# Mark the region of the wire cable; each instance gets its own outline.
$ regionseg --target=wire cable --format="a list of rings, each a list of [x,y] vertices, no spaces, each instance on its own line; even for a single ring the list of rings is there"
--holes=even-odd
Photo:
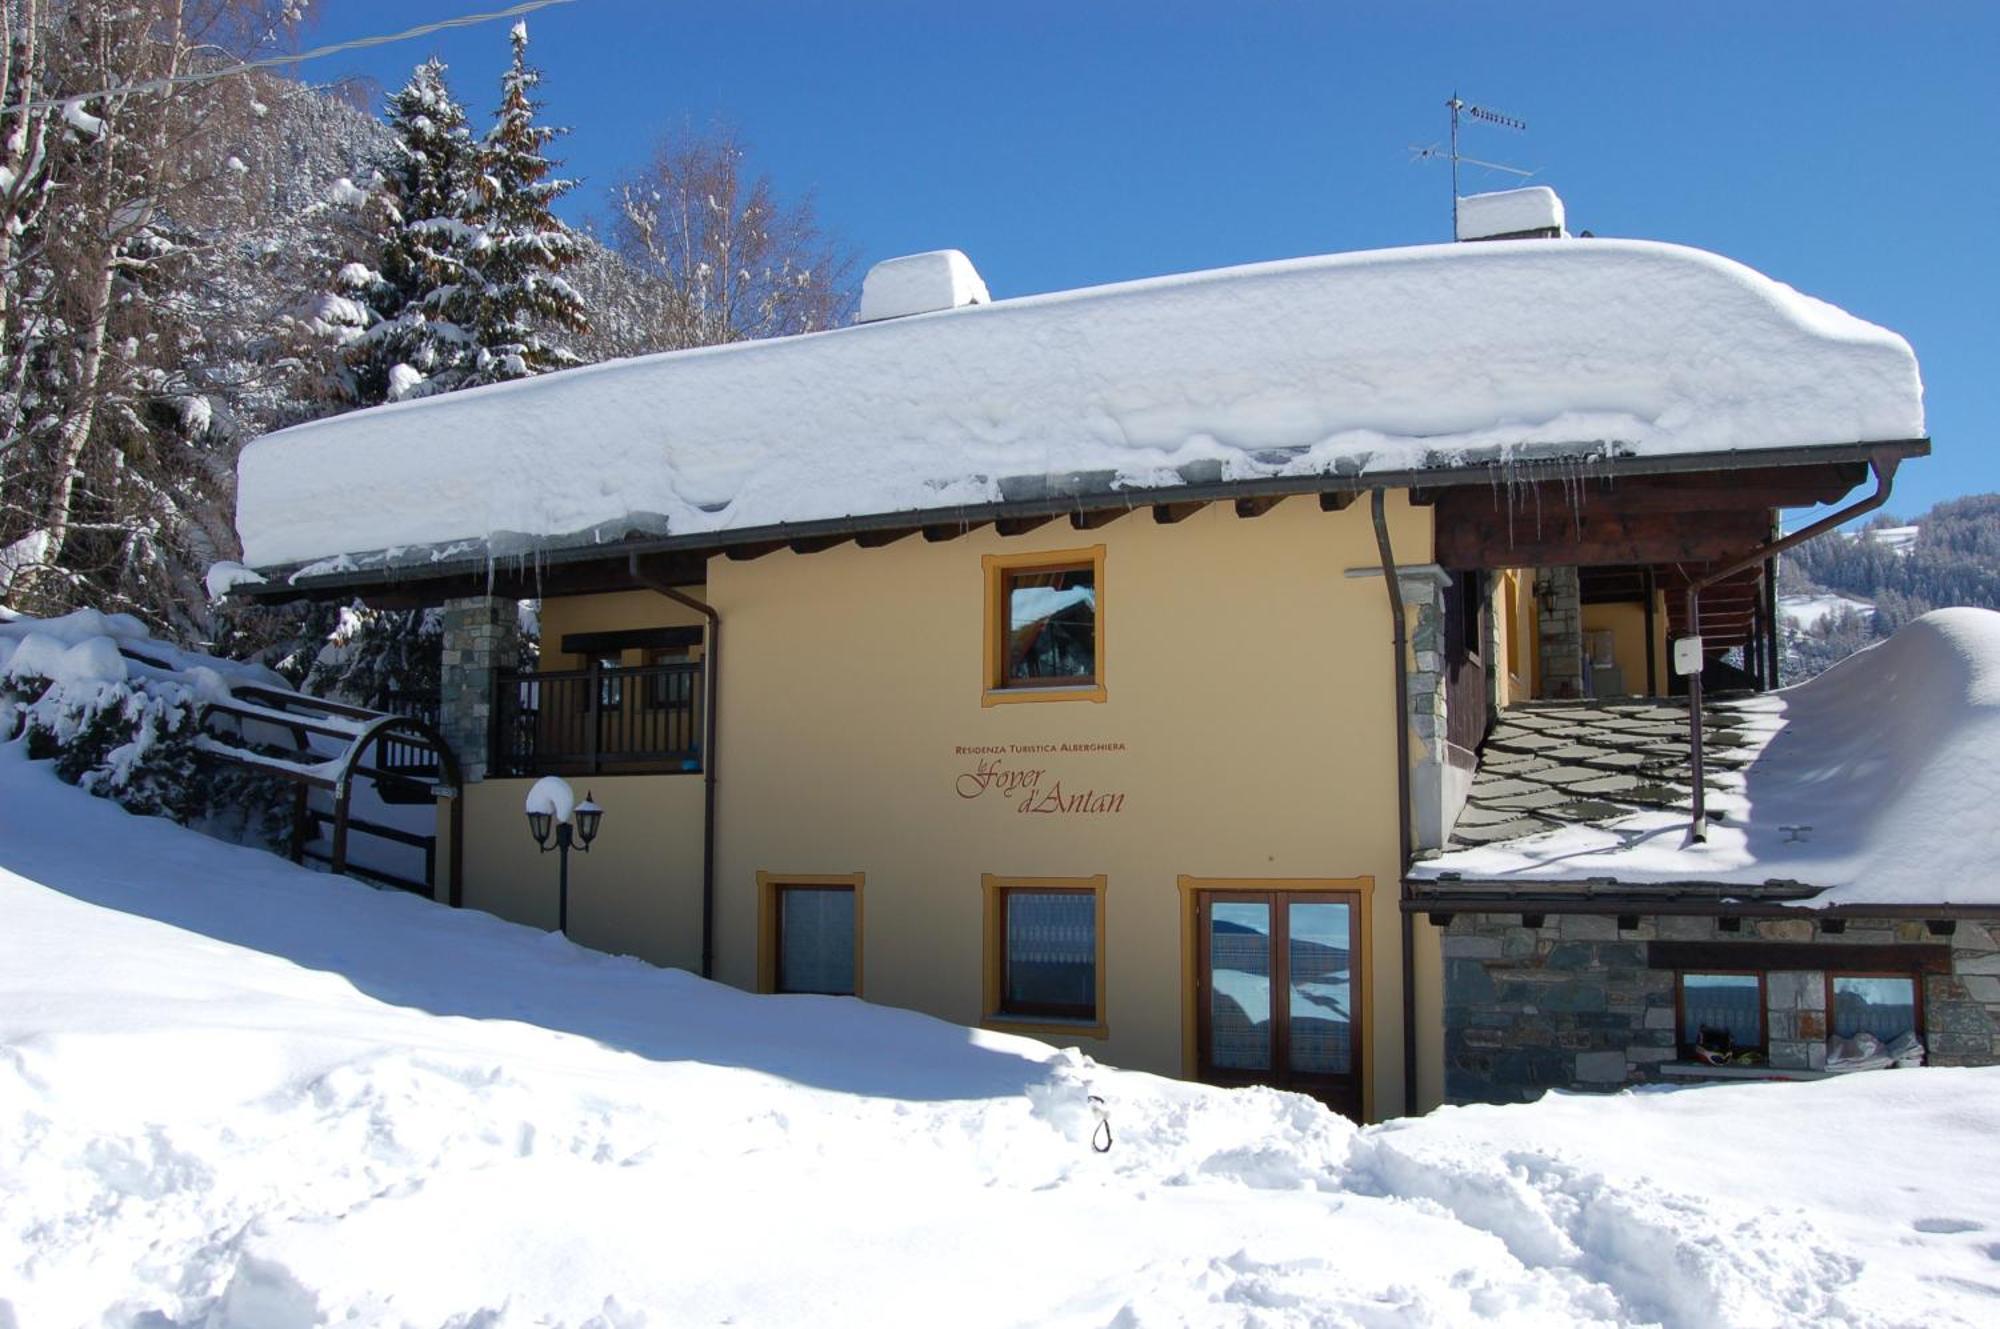
[[[180,86],[200,84],[259,70],[283,67],[336,54],[392,44],[449,30],[522,16],[555,5],[572,3],[576,0],[523,0],[505,9],[434,21],[394,33],[358,38],[317,47],[310,50],[245,61],[212,70],[155,79],[56,98],[44,99],[0,107],[0,116],[36,110],[59,110],[99,99],[173,90]]]

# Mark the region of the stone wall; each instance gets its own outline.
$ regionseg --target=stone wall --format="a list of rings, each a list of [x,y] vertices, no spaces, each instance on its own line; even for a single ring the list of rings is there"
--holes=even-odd
[[[1445,974],[1445,1093],[1447,1103],[1526,1101],[1551,1088],[1607,1090],[1666,1078],[1661,1067],[1679,1058],[1674,972],[1647,967],[1647,941],[1757,942],[1822,942],[1832,945],[1949,944],[1954,971],[1924,979],[1922,1034],[1932,1065],[1975,1065],[2000,1061],[2000,924],[1958,920],[1951,936],[1933,936],[1921,920],[1848,920],[1843,931],[1831,932],[1816,918],[1742,919],[1739,931],[1725,931],[1716,917],[1640,915],[1636,928],[1620,929],[1614,916],[1549,915],[1541,927],[1527,928],[1518,914],[1459,914],[1452,919],[1442,939]],[[1772,971],[1765,982],[1768,1049],[1772,1068],[1807,1071],[1823,1068],[1827,1027],[1823,970]]]
[[[1546,699],[1572,699],[1588,695],[1585,685],[1579,576],[1576,567],[1553,567],[1536,569],[1534,591],[1538,605],[1537,630],[1540,671],[1539,697]]]
[[[518,668],[520,650],[517,602],[510,599],[477,597],[444,601],[439,728],[459,760],[462,777],[467,783],[484,780],[490,760],[495,670]]]

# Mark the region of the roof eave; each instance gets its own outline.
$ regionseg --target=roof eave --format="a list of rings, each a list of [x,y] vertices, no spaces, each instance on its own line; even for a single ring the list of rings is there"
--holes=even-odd
[[[746,545],[783,543],[890,530],[979,525],[999,519],[1056,516],[1161,505],[1320,494],[1360,494],[1376,489],[1434,490],[1461,485],[1524,482],[1556,475],[1577,479],[1654,475],[1866,461],[1880,457],[1908,458],[1929,455],[1929,437],[1834,444],[1654,455],[1617,455],[1596,444],[1538,450],[1542,455],[1521,459],[1490,459],[1468,464],[1380,471],[1273,477],[1061,494],[944,508],[917,509],[673,535],[643,536],[607,543],[552,544],[522,555],[545,567],[676,553],[712,554]],[[483,555],[418,563],[391,563],[309,577],[297,575],[298,564],[258,568],[267,580],[233,587],[229,596],[248,601],[281,601],[307,597],[328,597],[409,583],[483,574],[495,558]],[[349,552],[352,559],[386,559],[387,551]]]

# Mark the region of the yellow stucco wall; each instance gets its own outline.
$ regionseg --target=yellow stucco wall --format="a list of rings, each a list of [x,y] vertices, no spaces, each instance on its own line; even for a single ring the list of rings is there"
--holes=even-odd
[[[570,855],[570,934],[578,943],[613,954],[631,954],[655,964],[699,968],[703,780],[695,774],[574,778],[578,796],[589,792],[605,810],[601,833],[589,852]],[[464,814],[465,848],[464,904],[522,924],[553,930],[557,925],[558,855],[538,852],[527,828],[523,804],[532,779],[490,779],[466,787]]]
[[[1494,597],[1502,659],[1506,667],[1497,674],[1495,682],[1497,704],[1503,708],[1534,697],[1539,673],[1536,608],[1533,592],[1534,571],[1530,569],[1508,569],[1497,574]]]
[[[697,611],[651,591],[545,599],[540,610],[542,652],[538,666],[545,671],[585,668],[589,662],[585,657],[561,652],[562,638],[569,633],[621,631],[661,627],[702,626],[705,620]],[[623,662],[629,666],[643,664],[640,651],[627,651]],[[694,587],[687,592],[700,599],[705,588]]]
[[[1142,511],[1087,534],[1058,523],[1006,540],[988,530],[936,545],[914,537],[873,551],[850,545],[803,557],[782,551],[751,562],[712,561],[708,594],[723,614],[716,977],[746,987],[757,981],[756,873],[866,873],[865,957],[869,998],[975,1024],[982,1018],[982,876],[1107,877],[1105,1039],[1074,1042],[1119,1065],[1182,1073],[1183,943],[1176,878],[1373,878],[1367,1080],[1377,1115],[1402,1108],[1397,836],[1387,604],[1380,580],[1343,574],[1378,562],[1365,503],[1331,515],[1304,497],[1247,521],[1220,504],[1166,527]],[[1102,598],[1107,699],[982,707],[983,554],[1077,549],[1107,546]],[[1036,789],[1123,795],[1118,813],[1035,813],[977,773],[983,759],[1005,772],[1037,772]],[[1420,563],[1430,556],[1429,510],[1390,503],[1398,559]],[[1061,744],[1119,746],[1065,752]]]
[[[748,988],[758,983],[758,875],[866,873],[863,949],[867,998],[977,1025],[982,1011],[983,877],[1106,877],[1104,1038],[1042,1034],[1126,1067],[1185,1074],[1182,877],[1372,879],[1364,1013],[1369,1115],[1403,1111],[1397,814],[1387,605],[1380,578],[1344,575],[1379,562],[1366,503],[1326,514],[1307,496],[1246,521],[1221,504],[1164,527],[1144,509],[1090,533],[1059,523],[1004,540],[988,529],[954,540],[711,561],[705,594],[723,615],[715,925],[718,979]],[[693,969],[699,962],[702,779],[693,774],[578,778],[608,811],[593,853],[572,856],[572,934],[583,944]],[[1101,598],[1107,700],[983,706],[984,555],[1087,548],[1106,546]],[[532,926],[555,926],[556,858],[536,853],[521,815],[527,780],[491,780],[467,789],[465,903]],[[559,652],[562,634],[699,623],[699,615],[650,592],[548,600],[542,608],[545,669],[577,665]],[[1416,921],[1420,1107],[1441,1101],[1441,964],[1436,930]],[[1021,812],[1022,795],[978,778],[982,759],[1004,772],[1036,772],[1039,793],[1123,795],[1115,814]],[[1398,561],[1421,564],[1431,556],[1430,512],[1392,497],[1388,510]]]
[[[1641,695],[1647,692],[1647,644],[1645,628],[1645,608],[1641,601],[1584,604],[1581,609],[1581,627],[1586,635],[1595,630],[1610,630],[1613,634],[1614,656],[1622,674],[1626,695]],[[1656,689],[1663,692],[1668,675],[1666,664],[1666,638],[1667,618],[1663,601],[1656,598],[1652,647],[1656,671]]]

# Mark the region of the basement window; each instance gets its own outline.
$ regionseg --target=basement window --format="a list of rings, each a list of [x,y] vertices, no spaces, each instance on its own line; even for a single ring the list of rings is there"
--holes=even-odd
[[[985,703],[1045,700],[1104,700],[1104,546],[1081,550],[985,557]]]
[[[1886,1045],[1920,1029],[1918,983],[1914,976],[1898,975],[1828,973],[1829,1033],[1838,1038],[1851,1038],[1867,1032]]]
[[[1104,1037],[1103,1010],[1104,878],[999,878],[985,876],[986,920],[985,1010],[988,1019],[1016,1026],[1023,1021],[1057,1025],[1075,1033],[1074,1025],[1095,1025],[1094,1036]]]
[[[1761,1061],[1766,1048],[1764,975],[1756,972],[1714,973],[1681,973],[1678,986],[1680,1043],[1684,1054],[1695,1060],[1709,1060],[1695,1049],[1725,1058],[1749,1055]]]
[[[778,877],[760,872],[760,991],[828,995],[860,995],[862,967],[862,874]]]

